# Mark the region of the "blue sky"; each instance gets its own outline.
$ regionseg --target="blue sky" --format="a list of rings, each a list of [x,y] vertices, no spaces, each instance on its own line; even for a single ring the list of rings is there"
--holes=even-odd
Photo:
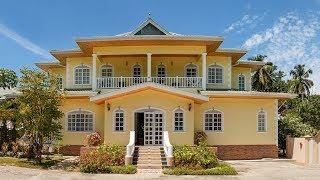
[[[261,1],[253,0],[249,1],[231,0],[218,1],[208,0],[190,1],[180,0],[176,1],[170,0],[136,0],[118,1],[96,0],[92,1],[70,0],[57,0],[53,1],[43,0],[30,0],[26,1],[12,0],[2,0],[0,8],[0,67],[10,68],[17,71],[23,66],[34,68],[34,62],[54,60],[46,51],[54,49],[68,49],[77,47],[73,38],[101,35],[113,35],[133,30],[138,25],[145,20],[149,11],[155,20],[169,31],[184,34],[217,35],[225,37],[222,47],[229,48],[244,48],[250,51],[245,58],[259,53],[268,55],[268,60],[273,62],[288,73],[296,63],[304,63],[314,71],[312,78],[315,82],[314,92],[320,92],[320,4],[320,0],[275,0]]]

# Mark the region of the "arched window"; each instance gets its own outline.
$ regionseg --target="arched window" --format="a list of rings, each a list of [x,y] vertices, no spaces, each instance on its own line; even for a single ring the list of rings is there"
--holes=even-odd
[[[176,109],[173,114],[174,116],[174,131],[185,131],[185,118],[184,111],[181,109]]]
[[[113,69],[111,65],[103,65],[101,68],[101,77],[113,77]]]
[[[266,126],[267,117],[266,116],[266,112],[262,110],[258,112],[257,119],[257,128],[258,132],[266,132],[267,127]]]
[[[210,111],[206,111],[204,115],[204,131],[215,131],[220,132],[218,131],[223,131],[223,117],[222,112],[221,112],[217,110],[208,110]]]
[[[133,66],[133,77],[141,77],[141,66],[138,64],[137,64]]]
[[[77,66],[75,69],[75,84],[78,85],[89,85],[90,83],[90,68],[87,66],[83,65],[81,66]]]
[[[245,76],[243,74],[239,74],[238,79],[238,88],[240,91],[244,91],[245,89]]]
[[[208,77],[207,79],[208,83],[223,83],[223,67],[218,65],[211,65],[210,67],[209,65],[208,72]]]
[[[165,65],[161,64],[159,66],[158,64],[157,71],[157,76],[160,77],[165,77],[166,75],[166,69]]]
[[[93,117],[93,113],[86,111],[79,110],[77,111],[73,111],[68,113],[67,116],[67,122],[68,120],[67,127],[68,131],[85,132],[89,132],[93,131],[93,124],[94,120]]]
[[[121,109],[119,109],[115,111],[114,114],[114,131],[124,131],[124,120],[125,122],[124,111]]]
[[[197,66],[193,64],[188,64],[185,68],[185,73],[186,77],[197,77]]]
[[[63,79],[61,75],[58,75],[57,78],[57,88],[60,90],[64,89],[63,88]]]

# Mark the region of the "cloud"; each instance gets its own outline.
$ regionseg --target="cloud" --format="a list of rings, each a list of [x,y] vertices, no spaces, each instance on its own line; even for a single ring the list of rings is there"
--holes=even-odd
[[[257,26],[258,23],[262,21],[266,14],[265,12],[264,14],[260,16],[256,15],[248,15],[248,14],[243,16],[240,20],[233,23],[227,28],[224,31],[225,33],[229,33],[233,31],[240,33],[244,31],[244,30],[249,28],[252,29]]]
[[[25,49],[29,50],[30,51],[35,54],[42,56],[44,58],[51,58],[51,57],[47,51],[48,50],[43,49],[29,40],[16,33],[16,32],[12,30],[3,24],[0,23],[0,34],[1,34],[9,38],[14,41],[18,44]]]
[[[259,33],[254,34],[243,43],[243,48],[250,50],[250,55],[263,54],[268,56],[268,60],[273,62],[288,74],[291,69],[297,64],[306,64],[307,67],[312,69],[313,73],[311,77],[315,84],[313,91],[320,93],[320,85],[319,81],[320,73],[320,51],[320,44],[319,40],[320,36],[320,12],[297,13],[295,12],[289,12],[285,16],[279,17],[273,25]]]

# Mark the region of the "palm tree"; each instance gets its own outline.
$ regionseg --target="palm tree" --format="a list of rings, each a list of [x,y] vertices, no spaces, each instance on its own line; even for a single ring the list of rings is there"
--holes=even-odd
[[[310,69],[306,70],[304,64],[299,64],[294,67],[294,70],[292,70],[291,69],[290,74],[292,77],[290,89],[291,92],[299,95],[299,97],[303,98],[309,96],[310,94],[310,89],[313,85],[313,81],[309,79],[308,79],[311,73],[312,75],[312,70]]]
[[[16,86],[18,81],[17,78],[16,73],[13,71],[8,69],[0,68],[0,87],[2,87],[4,89],[8,88],[8,89],[12,88]]]
[[[252,86],[254,90],[261,91],[265,92],[270,90],[273,80],[271,74],[275,69],[275,67],[272,62],[267,62],[265,65],[260,68],[253,74],[252,79]],[[248,59],[248,60],[253,61],[258,61],[263,62],[267,56],[263,55],[257,55],[257,56],[249,58]]]

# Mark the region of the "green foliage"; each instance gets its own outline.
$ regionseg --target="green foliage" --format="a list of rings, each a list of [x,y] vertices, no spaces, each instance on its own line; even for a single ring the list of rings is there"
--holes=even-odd
[[[113,166],[122,166],[124,165],[125,156],[125,152],[123,147],[119,145],[100,145],[98,149],[89,153],[82,155],[81,154],[79,166],[80,164],[80,169],[82,172],[93,173],[103,173],[124,172],[130,172],[130,167],[127,167],[123,169],[120,167],[118,169],[115,167],[113,169]]]
[[[290,82],[290,90],[291,92],[299,95],[299,97],[303,98],[309,96],[310,94],[310,89],[313,85],[313,81],[312,81],[308,79],[310,75],[311,73],[312,75],[312,70],[310,69],[306,70],[304,65],[299,64],[294,67],[294,68],[295,69],[290,71],[290,75],[292,76],[292,80]]]
[[[52,166],[64,160],[63,158],[57,157],[53,157],[48,159],[44,159],[41,163],[37,163],[33,161],[28,161],[28,160],[24,158],[18,159],[20,158],[8,157],[0,157],[0,165],[3,166],[14,166],[30,168],[41,169],[47,169]]]
[[[218,164],[218,160],[214,152],[203,143],[199,143],[201,144],[198,146],[193,147],[189,146],[176,146],[174,150],[173,157],[174,155],[174,162],[175,166],[179,167],[183,167],[204,168],[210,168],[214,167]]]
[[[291,113],[287,114],[284,117],[280,118],[279,123],[278,121],[279,132],[278,137],[279,135],[279,148],[284,150],[285,148],[286,150],[286,136],[289,135],[293,137],[302,137],[306,135],[313,135],[317,132],[316,131],[313,127],[308,124],[303,123],[303,121],[301,117],[300,117],[296,114],[289,114]]]
[[[206,136],[205,132],[201,131],[198,131],[194,133],[194,143],[195,145],[199,145],[201,143],[205,143],[206,145],[207,141],[207,134]]]
[[[29,151],[31,152],[29,158],[36,157],[39,163],[41,161],[42,149],[44,141],[49,140],[57,140],[61,139],[61,133],[62,125],[60,119],[63,114],[59,109],[60,104],[61,106],[61,95],[58,90],[57,85],[56,78],[46,73],[25,69],[21,70],[22,76],[20,80],[20,84],[19,90],[22,94],[18,98],[18,100],[20,105],[19,110],[21,117],[18,122],[18,126],[30,139],[31,143]]]
[[[223,163],[213,168],[205,169],[196,169],[188,167],[178,167],[165,169],[163,172],[164,174],[173,175],[236,175],[237,173],[235,169],[229,165]]]
[[[12,70],[1,68],[0,69],[0,87],[4,89],[9,88],[9,89],[15,87],[17,85],[18,79],[15,72]]]

